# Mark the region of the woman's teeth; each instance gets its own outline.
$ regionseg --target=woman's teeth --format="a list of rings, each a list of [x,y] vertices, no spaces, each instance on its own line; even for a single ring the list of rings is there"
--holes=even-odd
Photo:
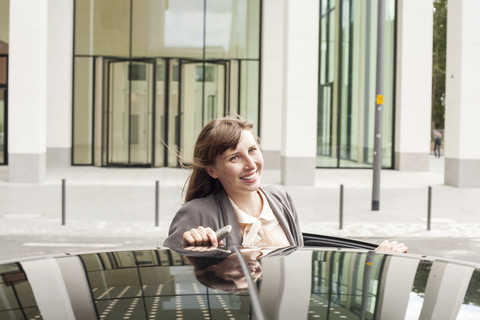
[[[241,177],[242,180],[251,180],[255,178],[256,177],[256,173],[254,173],[248,176]]]

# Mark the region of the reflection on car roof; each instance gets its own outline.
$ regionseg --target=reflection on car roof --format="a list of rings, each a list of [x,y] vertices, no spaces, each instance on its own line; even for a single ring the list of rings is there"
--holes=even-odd
[[[240,248],[236,247],[206,254],[190,254],[163,248],[64,255],[0,264],[0,319],[258,319],[335,319],[450,318],[467,319],[480,317],[480,268],[477,264],[406,254],[386,254],[364,249],[345,249],[312,247]],[[199,278],[202,270],[215,271],[218,281],[234,282],[235,286],[217,286]],[[245,289],[239,289],[243,281],[248,282]],[[239,272],[229,272],[241,265]]]

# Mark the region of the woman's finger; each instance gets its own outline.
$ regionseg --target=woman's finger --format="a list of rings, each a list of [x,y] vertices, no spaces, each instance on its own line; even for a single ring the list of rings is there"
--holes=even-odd
[[[207,229],[202,226],[198,226],[196,229],[196,231],[200,237],[202,239],[198,241],[195,243],[198,245],[205,246],[209,245],[209,238],[207,234]]]
[[[200,245],[202,245],[203,239],[201,235],[197,230],[198,229],[191,229],[183,234],[183,243],[187,242],[186,243],[191,246]]]
[[[204,237],[202,229],[199,229],[199,227],[195,228],[197,229],[192,229],[190,232],[193,237],[195,241],[195,245],[198,246],[199,246],[203,245],[204,241]]]
[[[182,238],[182,245],[194,246],[193,245],[195,244],[195,240],[191,233],[191,231],[186,231],[188,232],[184,232]]]
[[[208,228],[205,228],[206,235],[208,239],[208,241],[212,247],[218,247],[218,243],[216,234],[210,227],[206,227]]]

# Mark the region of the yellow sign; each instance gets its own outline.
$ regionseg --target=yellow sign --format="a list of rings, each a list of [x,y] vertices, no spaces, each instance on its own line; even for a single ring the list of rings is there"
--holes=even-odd
[[[383,105],[383,95],[377,95],[376,100],[377,105]]]

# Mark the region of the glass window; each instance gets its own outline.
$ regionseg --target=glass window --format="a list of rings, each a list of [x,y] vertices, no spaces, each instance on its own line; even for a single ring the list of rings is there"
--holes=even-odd
[[[206,6],[205,29],[205,42],[206,58],[228,58],[255,59],[259,59],[260,13],[260,0],[247,1],[229,0],[206,0]]]
[[[179,81],[180,77],[179,60],[170,60],[169,68],[168,85],[168,102],[166,110],[167,114],[165,124],[165,130],[167,137],[163,141],[167,142],[168,148],[173,148],[173,151],[166,152],[168,158],[165,165],[173,167],[178,165],[178,161],[176,153],[179,149],[179,139],[178,128],[179,114],[180,92],[180,85]]]
[[[239,113],[253,123],[258,123],[258,112],[259,83],[259,79],[258,77],[260,65],[258,61],[242,61],[240,69],[240,88]],[[255,134],[258,134],[258,126],[254,126]]]
[[[202,127],[211,119],[224,116],[230,112],[238,113],[255,123],[258,123],[260,64],[259,60],[260,36],[260,0],[243,1],[235,0],[171,0],[76,0],[75,35],[74,133],[73,164],[115,165],[130,166],[178,166],[178,151],[187,159],[191,156],[194,141]],[[142,159],[130,160],[141,155]]]
[[[320,8],[319,90],[317,152],[317,167],[371,167],[373,160],[373,145],[375,105],[377,11],[377,5],[369,1],[364,2],[347,0],[338,1],[322,0]],[[393,168],[393,124],[394,58],[395,0],[386,0],[385,43],[384,87],[383,124],[384,129],[383,142],[383,167]],[[339,18],[340,24],[334,22]]]
[[[173,1],[163,0],[133,0],[132,17],[132,56],[137,57],[153,56],[174,57],[190,58],[201,59],[203,55],[204,35],[203,29],[204,21],[204,5],[203,1],[193,0],[177,0]]]
[[[76,0],[75,15],[75,54],[80,55],[105,55],[128,56],[130,43],[130,0]]]
[[[9,0],[0,0],[0,164],[7,164],[7,110],[8,72],[7,74],[8,66],[8,55],[9,33]]]
[[[319,70],[319,90],[318,94],[319,100],[317,131],[317,166],[326,167],[336,166],[336,155],[337,149],[333,147],[336,143],[337,134],[335,134],[337,126],[336,118],[337,112],[334,108],[334,84],[335,52],[335,29],[336,13],[334,1],[322,1],[320,8],[320,35]]]
[[[7,84],[8,76],[7,71],[8,63],[7,56],[0,56],[0,86],[6,86]]]
[[[8,52],[9,36],[9,0],[0,0],[0,54],[7,54]]]
[[[384,56],[385,60],[384,65],[384,97],[383,120],[384,133],[383,137],[382,154],[382,165],[385,167],[393,167],[393,151],[394,109],[394,94],[395,72],[395,40],[396,8],[394,0],[385,1],[385,32],[386,36],[384,42]]]
[[[5,114],[6,116],[6,103],[5,99],[6,93],[6,89],[2,88],[0,88],[0,164],[1,164],[5,163],[6,157],[5,147],[6,145],[6,132],[5,127],[6,119]]]
[[[73,142],[73,163],[78,164],[92,164],[92,138],[93,106],[92,108],[93,94],[92,78],[93,70],[93,58],[75,58],[74,89],[74,96],[73,117],[74,121],[73,126],[73,133],[74,137]]]

